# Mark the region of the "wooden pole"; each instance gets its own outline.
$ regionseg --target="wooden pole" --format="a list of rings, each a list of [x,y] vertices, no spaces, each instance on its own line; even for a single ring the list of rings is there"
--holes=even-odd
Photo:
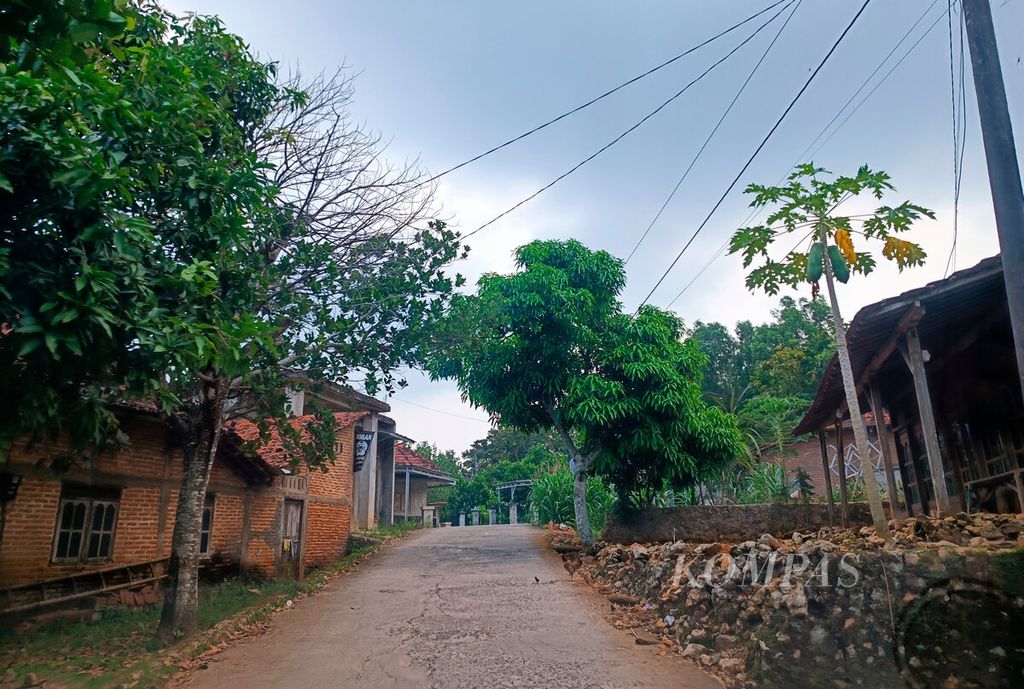
[[[994,30],[989,0],[963,0],[962,4],[969,46],[994,211],[1002,258],[1003,274],[1014,338],[1019,383],[1024,392],[1024,198],[1014,139]]]
[[[939,516],[954,515],[955,511],[946,486],[933,410],[925,367],[925,355],[921,347],[918,332],[915,327],[907,333],[905,359],[912,373],[927,457],[935,496],[935,507]]]
[[[821,430],[818,434],[819,443],[824,475],[825,488],[827,497],[828,508],[830,527],[834,527],[834,502],[830,468],[828,458],[827,442],[825,432]]]
[[[876,437],[879,444],[879,450],[884,466],[891,512],[895,527],[899,528],[901,521],[898,511],[899,507],[894,470],[892,462],[890,438],[888,428],[885,422],[883,405],[879,387],[873,384],[869,386],[868,390],[876,431]]]
[[[846,468],[845,451],[843,440],[843,420],[841,416],[837,415],[836,420],[836,436],[837,462],[839,470],[840,493],[841,507],[841,520],[843,528],[848,528],[849,511],[848,506],[847,472]]]

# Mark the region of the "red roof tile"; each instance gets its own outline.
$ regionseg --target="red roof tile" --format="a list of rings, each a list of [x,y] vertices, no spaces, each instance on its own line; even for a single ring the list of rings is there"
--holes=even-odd
[[[293,458],[284,446],[279,432],[273,427],[270,431],[270,438],[265,442],[261,441],[258,423],[245,419],[239,419],[229,423],[225,428],[225,437],[237,447],[244,444],[251,445],[250,449],[260,461],[273,468],[284,469],[289,467]],[[342,430],[352,425],[370,413],[369,412],[338,412],[333,415],[337,423],[336,430]],[[300,430],[301,443],[310,440],[306,427],[315,415],[305,415],[291,419],[287,422],[294,428]]]
[[[394,458],[396,469],[407,466],[413,469],[420,469],[441,476],[448,476],[436,463],[402,444],[396,442],[394,449]]]

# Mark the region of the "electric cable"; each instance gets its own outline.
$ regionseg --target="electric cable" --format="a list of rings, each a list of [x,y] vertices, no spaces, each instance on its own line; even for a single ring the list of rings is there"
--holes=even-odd
[[[668,275],[691,244],[704,228],[757,156],[767,143],[823,68],[866,9],[872,0],[865,0],[857,12],[804,84],[765,137],[751,155],[708,214],[689,239],[641,303],[637,310],[643,307]]]
[[[679,179],[676,184],[626,258],[623,264],[628,264],[631,259],[642,244],[698,161],[713,138],[759,69],[778,40],[802,2],[802,0],[798,0],[790,13],[746,78],[737,92]]]

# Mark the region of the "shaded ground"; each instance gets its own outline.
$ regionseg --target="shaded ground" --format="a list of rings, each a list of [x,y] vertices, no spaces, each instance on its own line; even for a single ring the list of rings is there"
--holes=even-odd
[[[543,546],[541,531],[531,527],[498,526],[423,530],[377,555],[355,574],[332,582],[324,591],[276,617],[270,632],[218,655],[191,683],[198,689],[244,687],[248,689],[390,687],[465,689],[518,687],[719,689],[720,683],[676,657],[656,655],[657,647],[634,645],[632,637],[611,628],[600,612],[603,601],[569,579],[558,558]]]

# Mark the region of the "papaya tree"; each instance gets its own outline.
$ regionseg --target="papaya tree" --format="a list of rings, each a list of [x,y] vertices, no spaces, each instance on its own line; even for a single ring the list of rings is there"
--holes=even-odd
[[[702,400],[699,374],[707,360],[695,343],[682,343],[682,322],[664,311],[648,306],[632,317],[622,312],[618,296],[626,281],[622,261],[603,251],[592,251],[576,240],[532,242],[516,250],[517,273],[509,275],[486,274],[479,280],[477,294],[456,299],[430,371],[435,378],[454,378],[465,400],[489,412],[501,424],[529,434],[551,428],[559,434],[571,459],[576,528],[582,542],[588,546],[595,542],[587,507],[588,478],[598,474],[609,479],[620,494],[647,493],[668,483],[692,480],[703,463],[726,461],[738,450],[739,436],[733,416]]]
[[[865,247],[881,244],[882,257],[895,263],[900,270],[924,263],[925,252],[919,245],[900,236],[922,217],[934,218],[933,211],[907,201],[891,206],[883,205],[866,214],[846,214],[840,211],[843,205],[865,193],[879,201],[894,188],[887,173],[862,166],[854,176],[830,177],[829,171],[805,163],[797,167],[783,186],[748,185],[746,192],[754,195],[752,208],[775,207],[763,225],[738,229],[731,238],[729,252],[742,254],[744,269],[754,266],[745,279],[747,287],[774,295],[784,286],[796,288],[806,281],[812,285],[812,293],[817,294],[819,281],[824,277],[831,309],[839,363],[858,453],[865,466],[863,474],[874,526],[888,544],[891,540],[875,475],[869,464],[868,437],[860,409],[844,325],[836,292],[836,281],[847,284],[852,274],[869,275],[876,266],[876,259]],[[777,241],[792,242],[795,235],[799,244],[780,258],[774,258],[771,251]]]

